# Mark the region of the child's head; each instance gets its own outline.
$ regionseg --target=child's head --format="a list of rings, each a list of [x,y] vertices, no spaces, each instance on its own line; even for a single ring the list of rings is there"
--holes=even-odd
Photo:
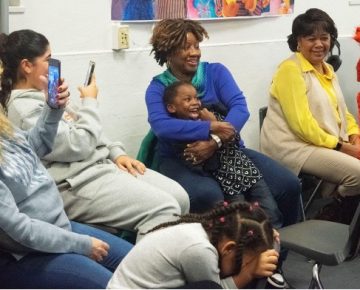
[[[179,220],[158,226],[153,229],[154,230],[170,225],[185,223],[201,223],[208,234],[211,244],[218,250],[219,256],[219,261],[220,275],[223,277],[234,275],[240,272],[244,254],[259,254],[265,250],[273,248],[274,239],[272,226],[264,211],[260,208],[258,204],[252,204],[244,202],[237,202],[231,203],[223,202],[212,210],[203,214],[189,214],[181,216]]]
[[[164,92],[163,100],[166,108],[168,112],[178,118],[183,119],[190,119],[197,120],[199,117],[199,112],[201,107],[201,103],[197,96],[197,92],[194,86],[189,82],[180,81],[172,84],[167,87]]]

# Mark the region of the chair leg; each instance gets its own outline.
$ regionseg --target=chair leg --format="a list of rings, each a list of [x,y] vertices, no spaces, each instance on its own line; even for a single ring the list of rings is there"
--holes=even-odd
[[[324,289],[324,288],[320,279],[320,273],[322,265],[317,263],[316,262],[313,266],[312,271],[312,278],[309,287],[309,289]]]
[[[305,213],[312,202],[316,195],[319,188],[323,182],[323,179],[321,179],[316,186],[308,200],[305,205],[304,209]]]
[[[306,219],[305,211],[304,206],[303,196],[301,194],[300,196],[300,205],[301,217],[302,221],[305,221]]]

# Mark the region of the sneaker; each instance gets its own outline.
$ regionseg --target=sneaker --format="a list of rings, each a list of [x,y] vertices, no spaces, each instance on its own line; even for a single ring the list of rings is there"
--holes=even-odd
[[[291,286],[287,280],[286,280],[283,272],[281,268],[278,268],[275,273],[271,276],[267,278],[266,289],[295,289],[292,285]]]
[[[275,273],[271,276],[267,278],[267,284],[265,288],[268,289],[285,289],[286,284],[283,275],[277,272],[278,273]]]

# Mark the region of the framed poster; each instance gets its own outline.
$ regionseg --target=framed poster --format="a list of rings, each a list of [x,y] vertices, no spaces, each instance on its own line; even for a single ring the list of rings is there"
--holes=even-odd
[[[112,20],[116,21],[154,21],[167,18],[211,19],[239,18],[243,17],[279,15],[293,13],[294,0],[112,0],[111,15]]]

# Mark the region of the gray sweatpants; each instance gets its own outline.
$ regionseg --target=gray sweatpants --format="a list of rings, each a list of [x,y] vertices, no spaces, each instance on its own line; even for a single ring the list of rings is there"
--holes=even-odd
[[[183,214],[189,212],[189,198],[185,190],[176,182],[148,168],[144,175],[133,176],[128,173],[121,170],[113,163],[107,163],[103,164],[95,164],[79,174],[94,176],[90,171],[96,170],[96,177],[90,179],[83,183],[72,188],[69,183],[60,184],[59,187],[64,203],[64,207],[69,219],[90,224],[100,224],[119,229],[128,230],[134,230],[140,233],[146,232],[161,223],[170,221],[175,219],[174,214]]]

